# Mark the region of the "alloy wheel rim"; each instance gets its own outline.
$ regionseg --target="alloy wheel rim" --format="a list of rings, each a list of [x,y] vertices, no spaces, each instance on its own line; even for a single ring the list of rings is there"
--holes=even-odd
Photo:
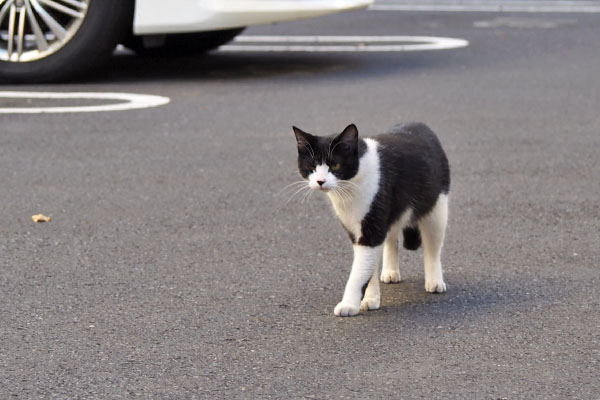
[[[90,0],[0,0],[0,61],[13,62],[28,62],[42,59],[56,52],[70,41],[80,27],[87,14]]]

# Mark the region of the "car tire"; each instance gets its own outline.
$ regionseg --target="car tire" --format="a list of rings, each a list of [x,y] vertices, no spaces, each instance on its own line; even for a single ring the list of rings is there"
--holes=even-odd
[[[74,79],[89,71],[102,65],[110,56],[116,45],[131,32],[133,19],[134,0],[78,0],[71,3],[81,5],[79,9],[66,3],[78,16],[69,20],[70,15],[64,14],[36,0],[10,0],[2,6],[10,5],[5,13],[4,20],[0,19],[0,31],[5,32],[0,39],[0,80],[17,83],[55,82]],[[54,19],[67,34],[62,38],[58,37],[47,22],[47,15]],[[36,22],[39,35],[35,35],[33,19],[38,18],[41,22]],[[29,35],[15,36],[15,31],[33,33]],[[21,52],[16,59],[15,47],[21,48]],[[14,40],[10,41],[11,23]],[[20,39],[29,36],[35,39]],[[26,16],[21,17],[22,8]],[[22,24],[26,29],[20,29]],[[12,52],[8,52],[11,45]]]
[[[164,37],[164,41],[158,46],[154,47],[148,47],[144,45],[144,38],[139,36],[131,37],[123,44],[140,55],[152,57],[191,57],[201,55],[233,40],[235,36],[239,35],[245,28],[235,28],[235,29],[179,34],[169,34]]]

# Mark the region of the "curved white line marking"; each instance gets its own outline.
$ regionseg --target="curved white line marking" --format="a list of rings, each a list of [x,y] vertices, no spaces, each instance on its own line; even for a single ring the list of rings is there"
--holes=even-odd
[[[10,107],[0,108],[0,114],[25,114],[48,113],[68,113],[91,112],[117,111],[155,107],[169,103],[170,99],[166,97],[151,95],[127,93],[121,93],[75,92],[26,92],[0,91],[0,98],[53,99],[93,99],[116,100],[122,100],[123,102],[114,104],[81,106],[48,107]]]
[[[451,49],[469,46],[468,40],[453,38],[421,36],[239,36],[233,40],[237,43],[253,43],[251,44],[235,44],[220,46],[219,51],[289,52],[389,52],[435,50]]]

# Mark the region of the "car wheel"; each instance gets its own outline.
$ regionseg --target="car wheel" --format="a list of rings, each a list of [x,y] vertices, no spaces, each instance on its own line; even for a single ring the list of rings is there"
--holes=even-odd
[[[102,64],[110,55],[119,41],[131,31],[134,4],[132,0],[0,0],[0,80],[14,82],[46,82],[72,79]]]
[[[145,56],[168,57],[183,57],[201,55],[231,41],[236,36],[242,32],[245,28],[236,28],[232,29],[214,31],[180,34],[171,34],[164,36],[158,36],[142,37],[138,36],[132,37],[125,42],[125,46],[136,52],[137,54]]]

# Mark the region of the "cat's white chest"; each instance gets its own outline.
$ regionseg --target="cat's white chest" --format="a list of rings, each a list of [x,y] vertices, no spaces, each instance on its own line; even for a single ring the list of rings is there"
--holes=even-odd
[[[369,211],[377,193],[379,188],[380,178],[380,162],[377,150],[378,144],[375,140],[366,137],[365,141],[367,149],[360,159],[359,168],[358,172],[350,181],[352,184],[349,190],[351,196],[338,196],[334,193],[330,191],[329,196],[336,214],[346,229],[358,240],[362,235],[361,229],[362,225],[362,221]]]

